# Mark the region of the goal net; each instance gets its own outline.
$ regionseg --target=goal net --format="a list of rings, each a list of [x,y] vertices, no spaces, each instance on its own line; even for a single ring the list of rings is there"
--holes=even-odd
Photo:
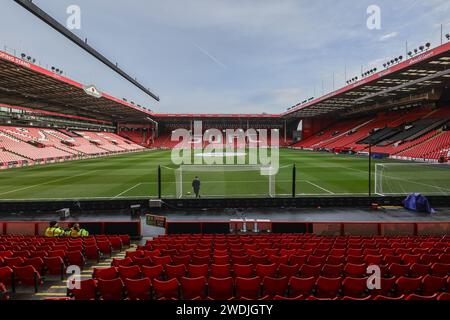
[[[194,191],[192,185],[193,180],[198,177],[201,183],[200,192],[200,196],[205,198],[262,197],[275,197],[284,195],[288,195],[292,187],[292,175],[288,175],[292,170],[292,166],[283,167],[276,170],[270,166],[254,165],[183,165],[177,168],[164,168],[165,174],[162,184],[165,184],[166,196],[171,193],[177,198],[191,198],[195,197]]]
[[[384,163],[375,165],[375,193],[379,195],[405,195],[413,193],[420,193],[424,195],[450,195],[450,166],[445,164],[413,163]]]

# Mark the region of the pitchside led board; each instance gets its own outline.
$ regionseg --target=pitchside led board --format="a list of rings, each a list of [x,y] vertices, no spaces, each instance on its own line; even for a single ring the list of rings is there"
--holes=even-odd
[[[146,217],[146,224],[150,226],[165,228],[166,222],[166,217],[154,215],[147,214]]]

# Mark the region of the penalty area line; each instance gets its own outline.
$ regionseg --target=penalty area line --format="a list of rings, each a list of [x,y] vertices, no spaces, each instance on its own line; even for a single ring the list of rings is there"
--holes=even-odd
[[[130,188],[129,188],[126,190],[118,194],[111,199],[115,199],[118,198],[124,194],[125,194],[130,191],[141,185],[143,183],[137,183],[137,184]]]
[[[318,185],[308,180],[303,180],[306,182],[314,186],[315,187],[320,189],[328,193],[328,194],[335,195],[335,193]]]

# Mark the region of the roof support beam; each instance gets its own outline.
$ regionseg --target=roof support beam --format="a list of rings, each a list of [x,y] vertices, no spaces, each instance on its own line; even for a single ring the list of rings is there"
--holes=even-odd
[[[153,93],[132,77],[88,44],[66,28],[61,24],[36,5],[29,0],[13,0],[18,4],[30,12],[35,16],[57,31],[64,36],[87,52],[94,57],[103,63],[118,74],[148,95],[157,101],[160,101],[160,97]]]

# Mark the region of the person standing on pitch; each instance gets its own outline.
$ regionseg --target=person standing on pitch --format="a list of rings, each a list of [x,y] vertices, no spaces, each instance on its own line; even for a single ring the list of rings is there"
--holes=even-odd
[[[192,183],[192,187],[196,196],[196,198],[200,198],[200,187],[201,183],[199,178],[200,177],[196,176],[193,181]]]

